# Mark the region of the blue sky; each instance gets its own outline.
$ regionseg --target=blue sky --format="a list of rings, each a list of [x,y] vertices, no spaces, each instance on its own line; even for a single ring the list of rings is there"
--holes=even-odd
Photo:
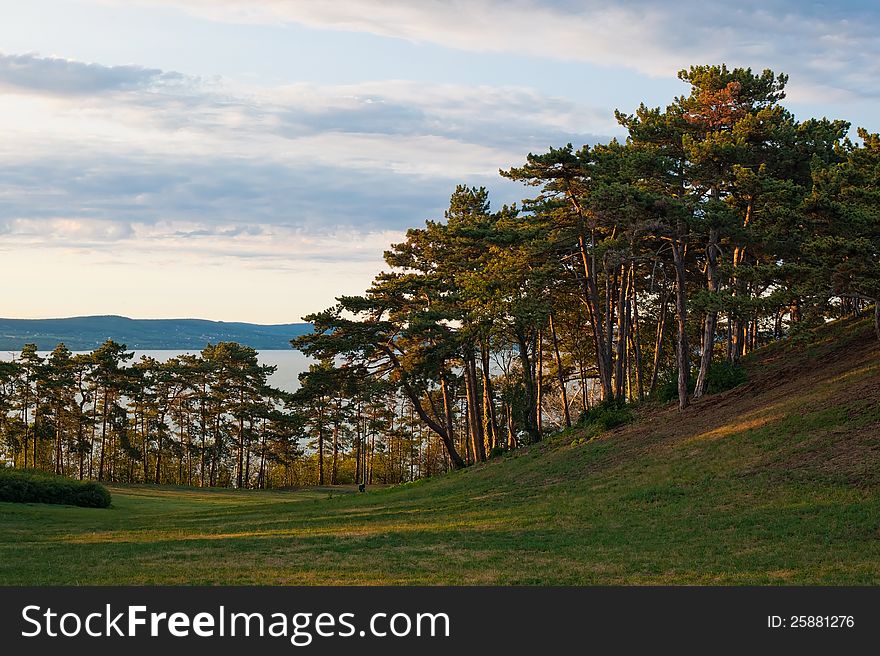
[[[30,0],[26,3],[0,0],[0,119],[5,128],[0,148],[0,274],[5,279],[2,316],[41,317],[110,313],[141,317],[193,317],[273,323],[288,322],[331,304],[336,294],[361,292],[382,267],[381,250],[427,218],[439,218],[456,183],[488,186],[494,205],[519,200],[530,192],[499,178],[497,170],[521,163],[526,154],[571,142],[579,146],[621,135],[612,110],[632,111],[638,104],[664,105],[686,90],[674,73],[690,64],[721,63],[789,73],[787,106],[800,118],[825,115],[880,131],[876,108],[880,84],[880,22],[874,2],[667,2],[375,0]]]

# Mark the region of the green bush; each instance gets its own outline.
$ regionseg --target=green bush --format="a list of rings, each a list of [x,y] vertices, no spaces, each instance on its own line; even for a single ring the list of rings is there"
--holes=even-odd
[[[652,397],[662,403],[667,403],[678,398],[678,394],[677,371],[671,371],[665,373],[658,381],[656,389]],[[694,388],[694,377],[692,376],[689,382],[689,392],[692,392]]]
[[[709,368],[707,394],[714,394],[731,389],[747,381],[747,376],[744,368],[740,363],[732,364],[727,361],[713,362]],[[658,385],[653,397],[661,402],[665,403],[678,398],[678,390],[677,371],[673,370],[668,372],[658,381]],[[693,394],[698,371],[693,371],[690,376],[688,390],[689,394]]]
[[[710,367],[709,371],[707,393],[714,394],[739,386],[747,381],[747,376],[744,367],[738,363],[732,364],[726,361],[713,363]]]
[[[0,468],[0,501],[24,503],[42,503],[72,505],[85,507],[102,508],[110,507],[111,499],[110,493],[102,484],[92,481],[81,481],[37,471],[8,468]]]
[[[578,420],[578,424],[583,427],[589,426],[593,426],[602,431],[607,430],[633,421],[633,414],[630,406],[621,400],[609,400],[598,404],[581,414]]]

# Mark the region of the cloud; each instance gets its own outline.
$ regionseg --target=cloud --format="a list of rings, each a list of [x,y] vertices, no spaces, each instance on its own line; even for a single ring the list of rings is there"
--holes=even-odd
[[[10,278],[33,264],[34,251],[52,253],[41,273],[45,291],[62,279],[67,286],[61,296],[83,302],[103,283],[122,271],[143,281],[141,289],[118,295],[140,303],[161,275],[166,285],[190,286],[176,301],[184,305],[211,285],[238,286],[238,301],[268,307],[290,288],[327,296],[345,284],[359,291],[380,263],[381,251],[407,227],[441,215],[455,183],[487,185],[496,206],[531,193],[498,177],[497,172],[553,145],[595,143],[620,132],[609,111],[520,86],[436,84],[402,80],[362,81],[356,84],[293,84],[269,86],[127,64],[114,66],[32,54],[0,54],[0,242],[0,274]],[[91,0],[118,7],[136,4],[163,7],[157,15],[174,23],[173,10],[224,23],[279,26],[295,24],[323,30],[359,32],[474,53],[510,54],[510,65],[547,73],[546,87],[584,98],[592,91],[577,75],[578,66],[553,66],[560,61],[599,65],[606,72],[587,76],[594,81],[627,69],[668,79],[687,64],[724,62],[791,73],[788,99],[801,102],[865,100],[865,107],[880,91],[880,43],[876,38],[878,11],[874,3],[796,3],[792,0],[745,0],[734,4],[697,1],[503,0],[335,0]],[[18,286],[22,298],[38,298],[37,287]],[[289,272],[283,283],[270,283],[271,271]],[[622,79],[659,86],[645,77],[627,74]],[[211,39],[192,43],[210,57]],[[488,69],[503,65],[502,57],[490,57]],[[156,290],[156,308],[169,301]],[[273,289],[260,299],[251,289]],[[116,52],[111,40],[102,52]],[[343,35],[335,44],[350,46]]]
[[[297,84],[271,88],[238,85],[223,79],[205,80],[173,72],[135,67],[109,67],[28,55],[27,85],[22,82],[4,104],[0,95],[0,108],[6,121],[19,122],[21,130],[40,124],[33,136],[85,132],[96,139],[109,138],[135,143],[167,144],[176,152],[187,138],[191,150],[207,143],[207,152],[216,153],[217,141],[224,138],[232,146],[235,139],[246,136],[262,140],[282,138],[293,141],[323,134],[372,136],[427,137],[488,148],[521,150],[565,142],[595,142],[601,135],[618,129],[609,111],[583,105],[520,87],[435,84],[396,80],[345,85]],[[31,94],[54,88],[61,97],[53,103],[42,102]],[[88,70],[88,75],[71,75],[62,83],[55,69],[59,61],[66,71]],[[116,91],[109,99],[98,91],[85,93],[88,88]],[[0,56],[6,60],[18,60],[20,56]],[[63,98],[62,89],[68,89],[72,95]],[[156,84],[156,79],[174,82]]]
[[[397,81],[328,86],[301,84],[272,87],[242,86],[227,80],[204,80],[173,72],[126,67],[127,78],[111,67],[65,61],[64,71],[87,71],[96,80],[116,80],[92,86],[102,91],[44,94],[45,88],[85,90],[88,83],[57,83],[57,61],[28,55],[30,83],[0,96],[0,118],[8,132],[0,147],[0,232],[35,245],[75,244],[92,249],[138,239],[144,242],[145,226],[167,224],[182,242],[203,236],[240,243],[242,237],[271,235],[273,227],[321,234],[343,227],[358,235],[403,230],[428,218],[441,217],[455,183],[482,184],[500,191],[495,204],[517,201],[523,193],[518,185],[499,179],[497,169],[520,163],[526,153],[569,142],[580,144],[601,139],[592,132],[612,127],[612,119],[597,110],[523,88],[427,84]],[[176,81],[168,85],[150,82],[165,79]]]
[[[45,221],[44,239],[65,241],[73,235],[68,231],[56,232],[55,219],[88,220],[110,224],[184,222],[221,226],[294,226],[315,231],[338,225],[358,226],[363,229],[388,228],[400,229],[424,219],[432,210],[440,211],[448,193],[435,183],[390,171],[353,171],[324,164],[305,165],[238,158],[217,158],[207,163],[182,153],[175,157],[111,154],[99,150],[60,160],[43,155],[36,161],[0,162],[0,194],[5,200],[0,206],[0,224],[13,225],[22,220]],[[104,233],[108,241],[129,235],[108,229]],[[235,237],[235,233],[213,233],[218,237]],[[145,166],[151,173],[145,175],[140,169]]]
[[[409,227],[441,216],[457,183],[489,186],[495,206],[522,198],[522,187],[498,177],[497,169],[520,163],[528,151],[568,142],[591,142],[613,123],[611,117],[595,108],[548,96],[527,88],[428,84],[404,81],[385,81],[346,85],[253,86],[224,79],[204,79],[156,69],[103,66],[53,58],[8,55],[2,61],[26,62],[15,75],[0,76],[0,120],[6,129],[0,147],[0,273],[9,278],[38,252],[44,265],[8,300],[19,314],[42,314],[39,298],[54,298],[52,313],[117,312],[139,315],[194,314],[231,319],[225,295],[234,298],[235,316],[272,321],[287,320],[330,303],[335,294],[361,292],[382,266],[381,253]],[[100,304],[93,297],[97,285],[105,290]],[[277,302],[291,293],[290,305]]]
[[[635,0],[624,3],[609,3],[604,0],[425,0],[417,3],[409,0],[336,0],[332,3],[319,0],[141,0],[141,4],[170,6],[209,20],[250,24],[298,24],[319,29],[361,32],[473,52],[508,53],[568,61],[581,61],[610,67],[623,66],[652,76],[668,76],[689,64],[717,63],[772,68],[791,74],[793,97],[805,100],[822,97],[829,91],[849,98],[876,97],[880,90],[880,46],[876,36],[880,16],[875,2],[801,2],[794,0],[746,0],[736,3],[707,3],[700,0]],[[117,5],[121,0],[104,0]]]
[[[90,95],[113,91],[136,89],[177,82],[183,77],[176,73],[167,73],[160,70],[128,65],[120,66],[105,66],[52,57],[47,58],[32,54],[7,55],[0,53],[0,86],[61,95]]]
[[[602,137],[596,136],[618,129],[609,111],[578,105],[565,99],[550,97],[522,87],[428,84],[406,81],[386,81],[323,88],[301,85],[282,90],[283,100],[296,108],[282,115],[282,126],[294,136],[298,128],[307,133],[312,131],[399,135],[404,136],[427,135],[500,148],[515,148],[518,152],[540,144],[545,147],[563,142],[593,143]]]

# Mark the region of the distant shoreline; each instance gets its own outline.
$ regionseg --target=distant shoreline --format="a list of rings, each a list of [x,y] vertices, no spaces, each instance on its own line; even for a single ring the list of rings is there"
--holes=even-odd
[[[297,323],[266,325],[241,322],[225,322],[196,319],[132,319],[119,315],[73,317],[57,319],[18,319],[0,318],[0,351],[20,351],[25,344],[34,343],[40,351],[50,351],[63,342],[71,351],[91,351],[110,338],[132,350],[202,350],[206,344],[224,341],[235,342],[261,351],[290,349],[290,339],[313,330],[310,323]]]

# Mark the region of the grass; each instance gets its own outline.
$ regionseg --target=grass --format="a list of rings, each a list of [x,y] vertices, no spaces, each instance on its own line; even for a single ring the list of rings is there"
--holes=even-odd
[[[0,503],[0,583],[14,584],[879,584],[880,576],[880,350],[865,322],[832,327],[834,339],[819,338],[808,344],[767,349],[749,362],[749,383],[699,402],[682,414],[667,406],[641,408],[635,422],[578,445],[569,433],[449,476],[361,494],[322,490],[275,492],[204,490],[147,486],[112,487],[113,503],[109,510]]]

